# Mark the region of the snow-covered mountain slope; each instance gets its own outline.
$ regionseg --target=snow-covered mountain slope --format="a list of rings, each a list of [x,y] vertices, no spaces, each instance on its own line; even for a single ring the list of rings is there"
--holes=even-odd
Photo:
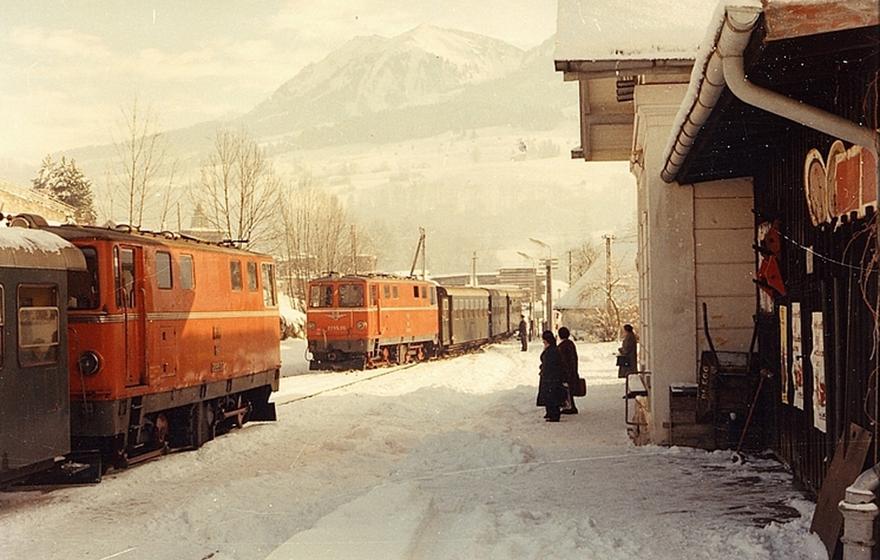
[[[309,65],[284,84],[247,116],[248,121],[269,128],[323,124],[337,121],[342,118],[381,112],[408,106],[433,104],[445,94],[458,90],[466,85],[497,79],[519,68],[524,52],[502,41],[471,33],[423,25],[390,39],[374,36],[355,38],[320,61]]]

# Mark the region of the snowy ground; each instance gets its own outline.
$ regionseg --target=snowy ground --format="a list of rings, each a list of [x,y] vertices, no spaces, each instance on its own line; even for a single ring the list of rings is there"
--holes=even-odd
[[[198,451],[176,454],[109,476],[99,486],[0,493],[0,558],[79,559],[274,559],[633,559],[827,558],[818,538],[806,533],[813,506],[790,487],[790,476],[776,463],[765,459],[734,466],[729,453],[630,446],[623,431],[622,386],[613,369],[612,345],[579,345],[590,394],[580,402],[581,413],[556,424],[542,422],[543,410],[534,406],[539,348],[521,354],[514,343],[497,345],[471,355],[419,365],[351,384],[373,373],[310,374],[288,361],[296,357],[296,341],[285,346],[286,374],[279,396],[279,422],[252,425],[211,442]],[[328,391],[332,384],[348,386]]]

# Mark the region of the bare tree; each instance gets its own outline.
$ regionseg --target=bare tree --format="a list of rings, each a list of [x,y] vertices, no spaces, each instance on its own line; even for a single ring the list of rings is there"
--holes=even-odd
[[[595,242],[591,240],[586,240],[572,250],[572,278],[577,279],[584,275],[597,260],[599,256],[599,249]]]
[[[273,232],[273,222],[279,207],[280,182],[262,148],[243,130],[236,131],[222,130],[216,134],[213,152],[202,165],[197,199],[202,205],[208,222],[226,238],[246,248],[260,247],[264,251],[271,252],[277,249],[275,245],[277,239]]]
[[[129,224],[139,227],[143,224],[146,199],[154,192],[157,178],[164,164],[166,152],[166,144],[158,126],[158,119],[149,107],[145,109],[139,108],[138,99],[134,99],[130,110],[122,109],[122,121],[120,127],[122,139],[116,143],[116,150],[119,162],[116,178],[116,182],[125,199],[127,218]]]
[[[348,247],[350,231],[348,213],[336,197],[326,193],[312,183],[309,176],[290,186],[282,208],[281,225],[282,251],[285,259],[283,271],[289,292],[302,300],[305,296],[308,281],[329,271],[345,272],[346,257],[351,251]]]

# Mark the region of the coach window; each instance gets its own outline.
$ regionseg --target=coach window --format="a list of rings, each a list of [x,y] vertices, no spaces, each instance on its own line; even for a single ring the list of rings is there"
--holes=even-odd
[[[332,307],[333,303],[333,285],[313,285],[310,289],[310,298],[309,305],[313,308]]]
[[[85,259],[86,265],[86,271],[72,270],[68,272],[68,308],[73,309],[97,309],[99,304],[98,264],[96,248],[90,247],[81,247],[80,249]]]
[[[262,292],[264,304],[267,307],[273,307],[277,305],[277,300],[275,276],[275,266],[266,262],[261,265],[262,277]]]
[[[194,288],[194,273],[193,256],[191,255],[184,254],[180,256],[179,266],[180,272],[180,285],[182,289],[185,289],[189,290]]]
[[[258,287],[257,276],[257,263],[250,261],[247,262],[248,282],[248,287],[249,291],[253,292],[257,291]]]
[[[339,307],[364,307],[364,286],[361,284],[341,284],[339,287]]]
[[[231,260],[230,265],[231,289],[235,291],[240,291],[242,288],[242,277],[241,262],[237,260]]]
[[[171,255],[169,252],[156,252],[156,273],[157,285],[159,289],[172,289],[172,278]]]
[[[57,363],[59,354],[59,313],[57,303],[57,287],[53,285],[20,285],[18,291],[18,326],[19,362],[22,367],[30,367]]]

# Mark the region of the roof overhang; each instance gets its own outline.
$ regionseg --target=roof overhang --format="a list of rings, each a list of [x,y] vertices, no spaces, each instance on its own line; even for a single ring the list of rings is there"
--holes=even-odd
[[[837,115],[833,95],[828,89],[858,61],[876,64],[878,53],[878,7],[861,1],[771,0],[759,5],[743,0],[742,5],[721,4],[715,28],[709,30],[691,75],[690,86],[676,118],[663,157],[665,164],[661,175],[664,181],[685,183],[748,175],[750,165],[786,138],[786,131],[798,126],[805,126],[876,152],[878,139],[876,131]],[[802,20],[806,13],[811,21]]]

